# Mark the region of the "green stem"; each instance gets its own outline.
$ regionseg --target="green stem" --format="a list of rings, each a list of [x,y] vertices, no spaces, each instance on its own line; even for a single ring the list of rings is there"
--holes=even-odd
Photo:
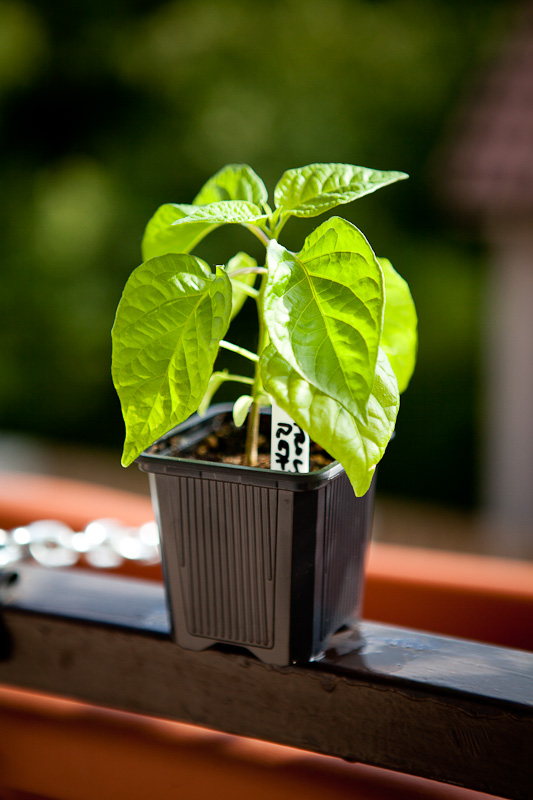
[[[229,351],[235,352],[248,359],[255,362],[259,362],[259,357],[254,353],[244,348],[234,344],[225,340],[221,340],[219,343],[219,346]]]
[[[278,240],[281,231],[285,225],[289,218],[290,214],[284,214],[278,209],[276,209],[271,219],[271,233],[272,239]]]
[[[249,267],[241,268],[234,270],[229,273],[230,277],[235,277],[239,275],[252,273],[259,274],[265,274],[268,270],[264,267],[254,266],[256,267]]]
[[[253,385],[254,381],[253,378],[238,375],[234,374],[228,374],[224,376],[224,381],[230,381],[249,385]]]
[[[268,246],[270,239],[266,233],[262,229],[255,225],[250,224],[246,226],[262,243],[265,247]]]
[[[255,299],[258,297],[259,291],[254,288],[249,286],[241,281],[237,280],[232,280],[233,285],[235,286],[246,295]],[[232,273],[229,277],[233,277]]]
[[[248,466],[257,466],[258,460],[258,445],[260,413],[261,406],[260,399],[263,389],[259,366],[259,363],[256,363],[254,381],[251,393],[253,400],[248,418],[244,460],[244,464]],[[259,334],[257,362],[268,341],[268,331],[264,322],[262,310],[262,301],[267,278],[267,274],[264,274],[262,280],[259,296],[257,300],[259,323]]]

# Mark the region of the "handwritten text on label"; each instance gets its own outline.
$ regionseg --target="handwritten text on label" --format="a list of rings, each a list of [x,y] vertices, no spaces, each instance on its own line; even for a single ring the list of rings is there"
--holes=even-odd
[[[271,453],[271,469],[295,473],[309,473],[310,438],[283,410],[273,403],[272,408]]]

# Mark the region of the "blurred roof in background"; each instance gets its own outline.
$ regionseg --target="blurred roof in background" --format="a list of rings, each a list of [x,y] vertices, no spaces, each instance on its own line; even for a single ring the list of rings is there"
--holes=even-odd
[[[477,78],[460,107],[454,123],[449,156],[445,161],[445,191],[449,202],[459,210],[470,215],[521,215],[533,210],[533,2],[528,2],[518,10],[514,25],[493,62],[478,74]]]

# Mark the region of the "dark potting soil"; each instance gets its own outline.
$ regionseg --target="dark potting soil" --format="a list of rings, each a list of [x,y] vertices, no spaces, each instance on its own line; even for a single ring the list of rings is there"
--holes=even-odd
[[[184,457],[198,460],[239,465],[243,464],[246,434],[246,425],[237,428],[232,421],[231,414],[227,414],[216,431],[209,432],[204,438],[190,447],[183,448],[183,441],[180,436],[172,437],[170,441],[170,447],[165,449],[165,455]],[[258,444],[258,468],[270,469],[270,418],[267,414],[261,417]],[[332,463],[334,459],[315,443],[311,440],[310,449],[310,471],[314,472]]]

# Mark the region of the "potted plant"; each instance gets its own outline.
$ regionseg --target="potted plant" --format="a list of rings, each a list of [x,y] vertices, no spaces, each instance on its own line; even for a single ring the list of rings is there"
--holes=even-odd
[[[248,165],[229,165],[208,180],[190,205],[165,203],[148,222],[142,244],[144,261],[127,280],[113,328],[113,376],[127,426],[122,465],[136,461],[149,474],[155,513],[161,529],[163,564],[175,639],[184,647],[201,650],[217,642],[243,646],[266,662],[283,664],[319,657],[334,632],[357,621],[366,543],[372,511],[372,477],[394,430],[400,394],[409,382],[416,356],[416,314],[408,286],[386,259],[378,259],[363,234],[352,223],[333,215],[307,236],[299,253],[288,252],[278,240],[289,217],[311,218],[408,176],[403,173],[379,171],[345,164],[315,164],[285,172],[276,186],[272,211],[263,182]],[[247,388],[232,407],[235,427],[247,425],[242,464],[211,463],[201,454],[188,459],[194,444],[216,432],[230,407],[208,406],[219,387],[230,380]],[[256,236],[267,249],[264,266],[242,251],[223,266],[211,267],[191,252],[208,233],[225,224],[239,224]],[[273,402],[276,415],[289,415],[277,425],[279,453],[268,471],[257,466],[261,412]],[[253,351],[233,344],[225,335],[248,296],[256,302],[258,315],[257,348]],[[303,449],[306,434],[334,460],[330,465],[304,475],[295,454]],[[253,364],[253,376],[213,370],[219,347],[235,351]]]

